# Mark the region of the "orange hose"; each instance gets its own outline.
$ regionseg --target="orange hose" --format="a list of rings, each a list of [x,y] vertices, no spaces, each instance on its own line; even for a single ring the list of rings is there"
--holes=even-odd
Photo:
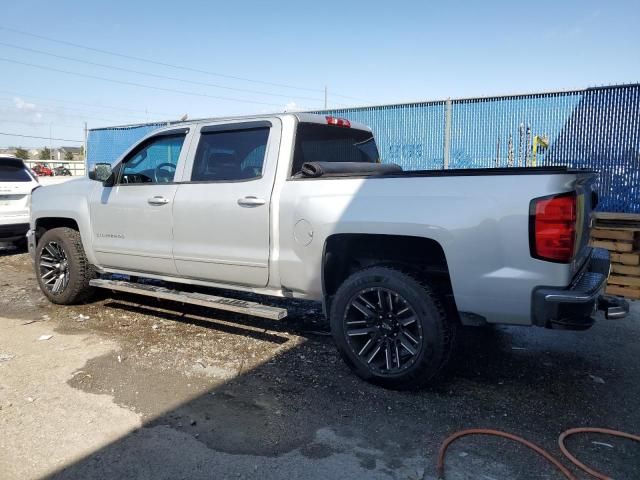
[[[580,461],[568,451],[564,444],[564,440],[569,436],[580,433],[599,433],[632,440],[640,443],[640,436],[638,436],[624,432],[602,428],[575,428],[564,431],[560,436],[558,441],[560,449],[565,456],[575,465],[587,473],[599,480],[612,480],[611,478],[589,467]]]
[[[519,443],[533,450],[555,466],[568,480],[578,480],[569,470],[547,451],[525,439],[509,433],[490,429],[469,429],[456,432],[447,438],[443,443],[439,451],[437,467],[437,473],[440,480],[444,479],[444,460],[446,451],[450,444],[463,436],[474,435],[488,435],[502,437]]]

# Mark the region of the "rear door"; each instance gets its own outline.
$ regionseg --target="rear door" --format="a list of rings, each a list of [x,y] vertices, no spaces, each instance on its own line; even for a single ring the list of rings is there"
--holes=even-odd
[[[91,200],[91,214],[94,248],[99,264],[106,267],[175,276],[176,270],[172,255],[172,212],[173,202],[178,186],[175,180],[181,176],[187,149],[188,129],[183,128],[163,132],[144,141],[136,147],[114,168],[115,185],[94,189]]]
[[[185,170],[185,176],[176,193],[173,209],[174,233],[173,254],[179,275],[209,281],[257,286],[266,286],[269,274],[268,268],[270,239],[270,205],[280,141],[281,123],[278,118],[267,120],[202,126],[192,144],[192,160]]]

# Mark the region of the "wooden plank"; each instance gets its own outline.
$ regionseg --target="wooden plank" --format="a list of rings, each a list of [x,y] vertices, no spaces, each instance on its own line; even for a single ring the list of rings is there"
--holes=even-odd
[[[596,228],[592,230],[591,234],[593,238],[602,239],[607,239],[629,241],[633,241],[635,237],[634,231],[626,230],[603,229],[599,228]]]
[[[611,220],[631,221],[635,221],[640,222],[640,214],[630,213],[603,212],[595,212],[594,214],[596,219]]]
[[[611,241],[593,240],[590,242],[592,246],[606,249],[611,251],[622,252],[631,252],[635,249],[633,243],[629,243],[618,241]]]
[[[623,296],[627,298],[640,300],[640,289],[613,285],[607,285],[605,292],[607,294]]]
[[[609,224],[597,222],[595,226],[597,228],[613,230],[622,231],[640,232],[640,225],[631,226],[627,226],[616,224]]]
[[[636,265],[640,265],[640,253],[612,253],[610,254],[612,262],[626,265],[630,265],[634,266]]]
[[[622,264],[612,263],[611,268],[612,266],[612,272],[625,275],[630,275],[640,277],[640,266],[620,265]]]
[[[600,220],[596,220],[593,226],[597,228],[614,229],[628,229],[634,231],[640,230],[640,222],[632,221],[628,221]]]
[[[609,283],[619,285],[638,287],[640,287],[640,277],[629,276],[621,275],[610,275],[608,281]]]
[[[595,212],[594,215],[595,223],[594,227],[607,228],[623,228],[633,230],[640,230],[640,214],[630,214],[607,212]]]

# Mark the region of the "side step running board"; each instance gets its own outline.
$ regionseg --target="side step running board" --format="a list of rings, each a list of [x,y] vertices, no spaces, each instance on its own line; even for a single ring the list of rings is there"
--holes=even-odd
[[[179,291],[157,286],[129,282],[117,280],[97,279],[92,279],[89,284],[94,287],[102,288],[147,296],[162,299],[191,304],[222,310],[228,311],[275,320],[279,320],[287,317],[287,310],[282,308],[273,307],[264,305],[254,302],[199,293]]]

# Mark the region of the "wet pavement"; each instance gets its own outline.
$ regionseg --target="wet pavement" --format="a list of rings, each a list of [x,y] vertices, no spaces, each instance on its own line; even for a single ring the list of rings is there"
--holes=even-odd
[[[316,304],[268,299],[268,303],[287,306],[290,315],[284,321],[271,321],[127,295],[104,294],[88,305],[65,307],[51,305],[39,292],[27,253],[7,249],[0,251],[0,326],[0,353],[14,356],[0,363],[0,426],[13,434],[0,451],[0,467],[7,466],[11,478],[242,478],[356,478],[404,479],[435,478],[436,455],[443,438],[459,429],[479,427],[501,429],[528,438],[560,458],[556,438],[567,428],[587,426],[608,427],[640,434],[640,303],[633,303],[631,316],[623,321],[600,320],[587,332],[550,331],[535,328],[495,327],[462,330],[448,377],[437,386],[418,392],[391,392],[358,380],[341,361],[326,331],[320,308]],[[517,445],[498,439],[478,437],[462,439],[451,447],[447,459],[448,479],[526,479],[561,478],[541,458]],[[640,478],[640,445],[607,437],[586,434],[567,442],[580,459],[616,478]],[[19,406],[25,401],[37,409],[55,408],[56,417],[48,417],[67,444],[67,449],[53,449],[56,438],[40,439],[54,453],[23,470],[10,456],[12,451],[44,448],[32,437],[38,425],[26,420],[31,414]],[[64,367],[65,357],[58,355],[62,344],[77,353],[60,378],[36,377],[55,392],[47,402],[23,400],[32,384],[19,380],[33,377],[34,363],[26,360],[35,344],[39,355],[52,357],[51,369]],[[89,423],[65,422],[65,415],[74,416],[74,404],[66,400],[77,397],[78,417],[91,419],[92,404],[111,420],[109,434]],[[33,344],[42,332],[53,334],[52,339]]]

